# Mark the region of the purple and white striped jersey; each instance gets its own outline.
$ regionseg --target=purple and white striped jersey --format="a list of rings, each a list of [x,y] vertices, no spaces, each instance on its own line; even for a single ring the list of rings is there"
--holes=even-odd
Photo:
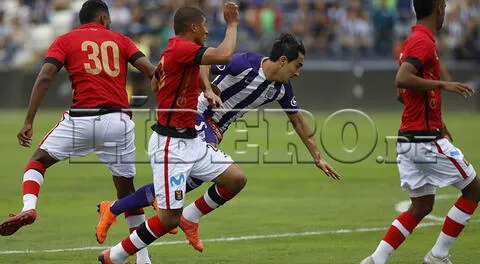
[[[221,109],[212,110],[203,94],[199,95],[197,109],[199,114],[205,117],[211,117],[222,131],[225,131],[232,122],[241,117],[250,109],[254,109],[274,101],[278,101],[280,105],[286,112],[290,114],[298,112],[298,106],[290,83],[283,83],[267,80],[261,67],[262,60],[266,57],[255,53],[248,52],[234,54],[230,64],[226,65],[211,65],[211,74],[218,75],[213,82],[221,91],[221,98],[224,105]]]

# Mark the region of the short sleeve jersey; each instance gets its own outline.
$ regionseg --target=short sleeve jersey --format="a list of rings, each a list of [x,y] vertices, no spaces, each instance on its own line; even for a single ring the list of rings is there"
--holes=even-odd
[[[161,57],[156,69],[155,76],[159,80],[158,85],[157,99],[158,103],[158,122],[161,126],[180,128],[194,128],[195,124],[198,96],[200,92],[199,87],[199,72],[201,60],[206,48],[187,40],[177,36],[169,39],[169,42]]]
[[[220,90],[223,107],[213,111],[203,94],[199,96],[198,108],[198,112],[207,117],[211,117],[224,132],[230,124],[245,114],[250,109],[256,109],[266,104],[277,101],[285,112],[289,114],[297,113],[299,109],[291,83],[283,83],[267,80],[262,67],[262,64],[267,58],[262,55],[250,52],[234,54],[230,63],[226,65],[211,65],[211,73],[217,76],[213,82]]]
[[[127,66],[128,62],[134,63],[139,58],[144,56],[137,48],[130,39],[116,32],[112,31],[97,23],[87,23],[57,38],[50,46],[45,57],[45,63],[51,63],[57,66],[59,71],[64,66],[69,75],[72,85],[72,108],[129,108],[126,86]]]
[[[422,91],[401,89],[400,94],[405,106],[402,117],[402,122],[400,130],[414,131],[425,130],[433,130],[440,129],[442,125],[442,116],[441,107],[442,105],[441,90]],[[428,80],[440,80],[440,65],[435,43],[435,39],[431,31],[422,25],[417,25],[412,27],[413,32],[405,42],[399,60],[399,64],[406,62],[410,63],[416,67],[419,76]]]

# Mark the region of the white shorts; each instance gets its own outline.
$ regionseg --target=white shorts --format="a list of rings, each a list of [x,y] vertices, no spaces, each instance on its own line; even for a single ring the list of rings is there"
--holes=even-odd
[[[462,152],[447,140],[444,138],[436,141],[421,143],[397,143],[397,158],[402,190],[409,192],[411,198],[435,194],[436,188],[440,188],[452,185],[461,190],[471,183],[475,177],[476,173],[473,167],[465,158]]]
[[[189,139],[169,137],[153,132],[150,138],[148,150],[153,174],[156,198],[159,208],[166,209],[179,209],[183,207],[186,190],[186,179],[191,176],[204,182],[213,180],[226,170],[233,162],[230,156],[208,144],[199,138]]]
[[[47,134],[39,145],[39,148],[46,151],[51,156],[59,161],[71,158],[85,156],[93,152],[98,156],[100,160],[110,168],[112,175],[130,178],[135,176],[136,172],[135,166],[134,123],[127,114],[118,112],[95,116],[77,117],[71,117],[67,110],[63,115],[61,121]]]

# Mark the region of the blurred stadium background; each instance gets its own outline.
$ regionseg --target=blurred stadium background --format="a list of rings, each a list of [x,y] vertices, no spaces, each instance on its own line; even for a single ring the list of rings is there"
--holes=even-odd
[[[327,158],[344,177],[341,182],[332,183],[311,164],[246,164],[242,165],[250,178],[246,190],[235,200],[202,221],[201,234],[204,239],[230,238],[234,241],[206,242],[206,252],[198,254],[183,244],[174,244],[183,239],[182,234],[161,239],[173,244],[151,248],[153,263],[325,263],[357,263],[372,251],[383,234],[382,228],[387,227],[397,214],[395,207],[408,196],[400,191],[397,169],[394,164],[377,163],[377,156],[386,156],[385,136],[395,135],[399,125],[401,105],[395,101],[396,90],[393,85],[396,63],[402,40],[407,36],[414,21],[411,0],[245,0],[239,1],[242,17],[237,51],[252,51],[268,54],[272,39],[281,32],[292,32],[306,44],[307,58],[301,77],[294,81],[294,87],[300,106],[314,114],[312,122],[316,122],[318,143],[324,120],[334,111],[345,108],[360,109],[371,117],[378,132],[377,144],[373,152],[359,163],[347,164]],[[21,206],[21,175],[32,150],[18,147],[15,135],[21,127],[32,86],[46,50],[55,37],[79,25],[77,14],[83,0],[0,0],[0,17],[0,131],[2,175],[0,179],[0,219],[6,218],[8,212],[16,212]],[[48,170],[39,201],[39,217],[34,225],[21,230],[13,236],[0,238],[0,263],[94,263],[98,251],[93,232],[97,219],[95,206],[99,200],[115,198],[108,170],[100,165],[63,162]],[[107,0],[112,18],[112,29],[130,36],[155,64],[169,37],[173,35],[171,19],[175,9],[186,4],[198,6],[207,14],[209,21],[209,45],[215,45],[223,38],[224,24],[220,9],[222,0]],[[480,45],[480,0],[448,0],[445,29],[438,35],[439,54],[454,80],[467,82],[476,89],[479,81]],[[239,161],[251,161],[253,154],[257,153],[261,162],[265,151],[275,152],[284,160],[290,141],[296,145],[299,157],[309,158],[300,141],[286,134],[269,132],[260,115],[248,114],[246,120],[250,123],[248,137],[241,131],[246,125],[232,126],[221,147]],[[456,143],[479,171],[480,157],[478,146],[480,97],[478,93],[467,100],[451,95],[445,95],[445,119]],[[35,124],[34,142],[38,142],[71,103],[71,89],[67,74],[62,70],[49,90]],[[433,244],[442,222],[430,219],[427,227],[418,230],[400,250],[394,254],[390,263],[418,263]],[[454,263],[478,263],[478,245],[479,219],[476,215],[452,251]],[[138,159],[145,162],[145,139],[150,135],[148,114],[135,114]],[[329,140],[331,149],[356,148],[355,135],[348,128],[343,143],[334,131]],[[455,189],[440,190],[445,199],[437,201],[434,215],[444,217],[455,198]],[[151,172],[148,164],[138,164],[137,186],[151,182]],[[111,245],[126,234],[125,224],[120,220],[107,241]],[[129,76],[129,86],[149,87],[143,78],[132,72]],[[283,113],[269,119],[269,125],[281,129],[287,126]],[[248,148],[247,143],[258,144],[258,152],[236,152]],[[187,196],[192,200],[204,191],[204,187]],[[268,136],[270,147],[265,144]]]

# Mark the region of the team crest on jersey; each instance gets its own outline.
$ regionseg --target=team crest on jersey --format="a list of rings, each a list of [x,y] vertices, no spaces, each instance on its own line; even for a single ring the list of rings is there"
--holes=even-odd
[[[272,87],[269,87],[267,90],[266,94],[265,92],[265,97],[268,99],[273,99],[276,92],[276,89]]]
[[[176,190],[175,193],[175,200],[179,201],[183,200],[183,191],[181,190]]]
[[[226,67],[226,65],[216,65],[217,69],[221,71],[224,71]]]
[[[470,166],[470,164],[466,158],[464,156],[463,161],[466,165],[466,166]]]

